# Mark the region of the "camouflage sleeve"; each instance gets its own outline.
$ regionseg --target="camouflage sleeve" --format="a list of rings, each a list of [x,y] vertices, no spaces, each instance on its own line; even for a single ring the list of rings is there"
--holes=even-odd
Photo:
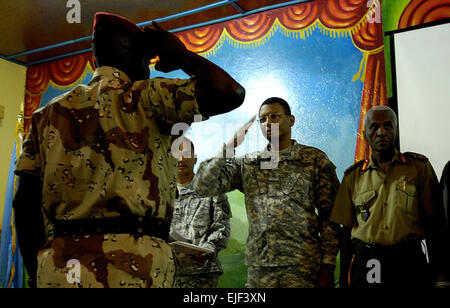
[[[226,248],[230,237],[230,227],[231,209],[226,194],[221,195],[216,197],[211,197],[211,202],[212,222],[209,229],[207,238],[205,243],[202,244],[203,247],[209,248],[215,250],[217,254],[221,250]]]
[[[322,166],[319,171],[319,178],[316,187],[316,203],[319,216],[321,239],[321,249],[323,257],[322,264],[327,265],[336,265],[336,258],[339,248],[339,239],[337,226],[329,220],[334,201],[339,187],[339,181],[336,175],[335,166],[327,159],[325,159]]]
[[[15,170],[15,175],[20,175],[24,173],[40,176],[42,171],[42,161],[40,153],[38,134],[36,129],[37,125],[33,124],[33,120],[32,124],[23,144],[22,148],[22,152],[18,159],[16,163]]]
[[[225,159],[225,144],[222,150],[214,157],[206,160],[201,163],[197,172],[192,182],[195,192],[199,195],[205,197],[211,197],[223,194],[236,189],[242,190],[241,163],[242,160],[238,158],[229,158]]]
[[[176,123],[185,123],[189,125],[194,121],[194,116],[199,114],[199,120],[205,120],[205,117],[201,117],[195,94],[195,88],[196,78],[192,77],[189,79],[176,79],[156,78],[148,80],[141,94],[141,99],[147,114],[150,117],[154,116],[163,122],[168,125],[172,125]]]

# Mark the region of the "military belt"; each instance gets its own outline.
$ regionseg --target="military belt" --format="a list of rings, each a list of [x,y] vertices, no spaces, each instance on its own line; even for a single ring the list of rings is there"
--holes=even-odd
[[[91,219],[67,220],[59,220],[54,223],[54,233],[56,237],[75,235],[87,235],[110,234],[121,234],[146,235],[159,238],[167,242],[170,228],[170,224],[160,219],[148,217],[128,215],[130,216],[124,216],[111,218]]]
[[[364,256],[376,257],[377,256],[394,257],[398,257],[407,255],[411,255],[422,254],[421,242],[420,240],[410,241],[393,245],[372,245],[368,244],[356,239],[352,239],[352,244],[354,251]]]

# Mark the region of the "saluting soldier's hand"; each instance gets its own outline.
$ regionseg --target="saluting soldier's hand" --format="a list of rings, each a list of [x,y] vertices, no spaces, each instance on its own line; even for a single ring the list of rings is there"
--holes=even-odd
[[[251,127],[254,122],[256,118],[256,115],[255,115],[247,122],[237,131],[233,137],[227,144],[227,148],[232,149],[233,149],[239,146],[244,140],[249,128]]]
[[[158,23],[153,21],[151,25],[153,27],[145,27],[144,30],[147,36],[148,43],[147,44],[152,51],[157,55],[159,59],[155,66],[156,70],[164,72],[169,72],[174,70],[181,69],[181,59],[185,54],[187,50],[185,46],[179,38],[173,34],[163,29]]]

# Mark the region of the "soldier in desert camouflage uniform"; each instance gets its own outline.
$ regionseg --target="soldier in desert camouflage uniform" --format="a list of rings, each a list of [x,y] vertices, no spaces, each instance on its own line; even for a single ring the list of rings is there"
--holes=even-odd
[[[25,264],[34,284],[37,275],[37,287],[173,287],[175,267],[171,249],[166,242],[168,235],[176,192],[177,160],[169,154],[172,140],[170,129],[175,122],[192,123],[195,114],[202,114],[204,118],[233,109],[242,103],[244,91],[228,74],[207,60],[187,50],[177,37],[162,29],[156,24],[143,30],[127,19],[107,13],[97,13],[95,17],[93,43],[95,60],[97,68],[89,85],[80,85],[53,100],[33,114],[31,127],[15,170],[19,177],[19,186],[14,201],[18,237]],[[191,79],[149,79],[149,60],[158,54],[159,60],[155,68],[166,72],[180,68],[190,75]],[[44,235],[40,206],[54,225],[55,239],[42,248]],[[70,260],[78,262],[81,279],[72,279],[73,268],[69,268]]]
[[[195,245],[212,250],[215,253],[197,253],[187,254],[179,252],[175,249],[175,254],[179,262],[177,270],[176,285],[182,288],[217,288],[219,277],[223,272],[218,256],[219,251],[226,248],[230,235],[230,225],[231,211],[226,194],[222,194],[218,196],[203,198],[198,196],[194,191],[192,187],[191,182],[194,176],[194,167],[197,160],[195,156],[194,146],[192,142],[184,137],[183,141],[180,145],[180,151],[178,161],[178,173],[177,182],[179,196],[175,202],[173,219],[171,225],[171,232],[176,232],[181,235]]]
[[[270,98],[263,103],[259,112],[259,120],[263,134],[271,142],[265,150],[236,158],[223,158],[226,154],[232,152],[243,140],[245,133],[253,122],[254,118],[241,128],[232,140],[226,145],[218,158],[213,158],[202,162],[193,182],[195,191],[201,195],[210,195],[222,193],[237,189],[244,193],[249,225],[249,232],[246,248],[246,262],[249,268],[248,275],[248,287],[333,287],[333,275],[338,247],[338,239],[335,226],[330,224],[328,219],[339,183],[335,173],[335,167],[323,152],[315,148],[302,145],[291,139],[291,128],[296,120],[291,114],[288,104],[282,98]],[[278,155],[277,164],[269,168],[263,165],[272,159]],[[280,151],[276,152],[270,147],[278,145]]]

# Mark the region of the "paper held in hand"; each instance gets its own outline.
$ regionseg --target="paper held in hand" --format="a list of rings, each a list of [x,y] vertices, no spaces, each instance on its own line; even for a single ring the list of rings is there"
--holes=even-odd
[[[188,254],[208,253],[214,253],[214,251],[210,249],[205,248],[192,244],[184,242],[179,241],[175,241],[168,244],[178,251],[181,252]]]
[[[190,240],[182,236],[182,235],[175,231],[171,231],[169,234],[169,241],[174,241],[169,243],[173,248],[180,252],[182,252],[188,254],[209,253],[214,253],[214,251],[210,249],[204,248],[190,243]]]
[[[179,241],[188,243],[192,242],[187,238],[186,238],[179,233],[175,231],[170,231],[169,236],[169,240],[170,242],[175,241]]]

